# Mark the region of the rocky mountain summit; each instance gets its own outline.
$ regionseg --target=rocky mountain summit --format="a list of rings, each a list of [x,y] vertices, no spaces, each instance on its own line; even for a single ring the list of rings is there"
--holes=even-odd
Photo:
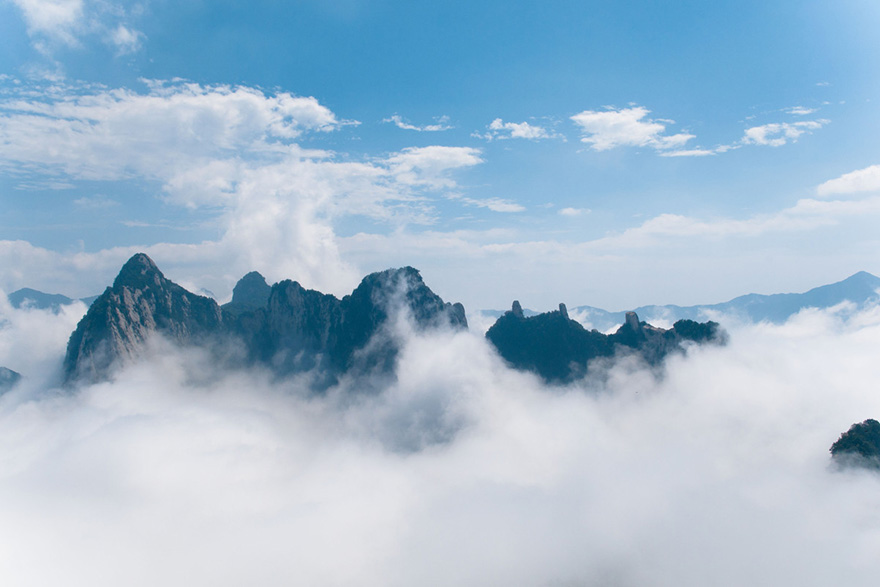
[[[146,254],[135,254],[122,268],[112,285],[94,302],[69,339],[63,368],[67,381],[75,379],[96,380],[105,379],[114,365],[121,361],[136,357],[149,336],[157,332],[178,343],[186,344],[201,343],[219,331],[222,325],[221,312],[214,300],[194,294],[167,279]]]
[[[391,374],[399,351],[401,318],[418,329],[446,327],[468,328],[463,305],[446,303],[424,283],[418,271],[410,266],[367,275],[352,293],[341,298],[305,288],[296,281],[285,280],[270,286],[259,272],[248,273],[234,286],[232,301],[220,307],[213,299],[192,293],[167,279],[149,257],[139,253],[126,262],[114,282],[95,300],[69,339],[64,365],[65,381],[99,381],[109,378],[118,365],[141,356],[149,339],[157,334],[182,346],[199,346],[214,354],[218,365],[233,367],[260,365],[280,377],[308,372],[314,389],[323,389],[337,382],[342,375]],[[723,341],[724,336],[716,323],[679,320],[669,331],[640,322],[635,312],[626,313],[624,325],[608,336],[570,319],[564,303],[555,311],[526,318],[518,301],[485,334],[503,358],[515,368],[534,371],[550,382],[567,382],[584,375],[591,359],[629,353],[637,354],[650,364],[659,364],[667,354],[679,350],[685,342]]]
[[[569,382],[586,374],[589,362],[594,359],[624,353],[636,353],[651,365],[658,364],[671,352],[679,351],[685,341],[723,343],[726,337],[716,322],[697,323],[691,320],[679,320],[668,330],[654,327],[640,320],[635,312],[626,312],[624,324],[614,333],[607,335],[595,330],[587,330],[579,323],[569,317],[565,304],[560,304],[559,310],[526,317],[518,301],[514,301],[511,310],[506,312],[486,333],[486,337],[496,347],[503,358],[515,368],[535,372],[548,382],[557,383]]]
[[[467,328],[463,305],[446,303],[425,285],[418,271],[410,267],[369,274],[353,292],[341,299],[302,287],[298,282],[285,280],[270,287],[258,272],[247,273],[234,288],[232,301],[221,308],[213,299],[196,295],[167,279],[148,256],[138,253],[125,264],[113,284],[92,305],[69,339],[64,366],[65,381],[98,381],[108,378],[117,365],[140,355],[148,338],[157,333],[179,344],[206,347],[229,365],[263,364],[279,375],[314,370],[321,374],[316,387],[329,385],[344,372],[390,371],[398,350],[392,330],[392,319],[403,311],[419,329],[448,325],[457,328]]]

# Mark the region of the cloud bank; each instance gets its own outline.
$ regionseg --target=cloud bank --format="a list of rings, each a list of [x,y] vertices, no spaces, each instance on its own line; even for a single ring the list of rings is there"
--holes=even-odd
[[[362,395],[350,383],[323,397],[307,396],[295,381],[274,384],[258,372],[217,373],[204,356],[156,344],[145,361],[128,367],[115,381],[60,395],[31,378],[0,401],[0,560],[10,584],[173,585],[303,584],[322,585],[731,585],[872,585],[878,571],[880,480],[876,475],[831,471],[827,447],[852,423],[880,413],[874,382],[880,375],[875,358],[880,341],[880,312],[875,309],[844,321],[833,312],[806,311],[784,326],[748,325],[731,328],[731,344],[725,348],[695,348],[668,363],[664,379],[626,362],[571,388],[545,388],[533,376],[508,370],[478,334],[407,334],[396,381],[378,394]],[[39,335],[4,306],[6,322],[0,336],[25,340]],[[63,338],[51,342],[25,343],[58,361]]]

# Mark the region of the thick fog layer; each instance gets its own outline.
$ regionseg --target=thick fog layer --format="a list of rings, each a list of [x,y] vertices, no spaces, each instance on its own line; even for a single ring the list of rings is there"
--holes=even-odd
[[[397,380],[378,392],[363,393],[350,381],[320,397],[309,396],[295,381],[279,383],[258,372],[221,373],[207,356],[154,341],[148,359],[124,369],[113,382],[86,387],[73,394],[52,388],[48,366],[58,364],[76,316],[2,308],[5,318],[0,335],[0,364],[22,372],[26,379],[0,399],[0,567],[5,585],[416,585],[683,586],[875,585],[880,568],[880,475],[833,470],[827,448],[852,423],[880,415],[880,310],[842,319],[833,312],[804,312],[784,326],[730,325],[728,347],[696,347],[668,361],[663,377],[627,361],[599,369],[591,380],[570,388],[544,387],[535,377],[507,369],[478,333],[405,334]]]

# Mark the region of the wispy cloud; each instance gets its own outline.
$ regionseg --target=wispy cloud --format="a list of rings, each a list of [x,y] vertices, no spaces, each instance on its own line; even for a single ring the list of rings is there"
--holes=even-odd
[[[449,130],[455,127],[449,123],[449,117],[444,115],[435,119],[435,123],[433,124],[419,126],[410,123],[397,114],[395,114],[390,117],[383,120],[383,122],[392,123],[400,129],[421,132],[437,132]]]
[[[576,217],[590,213],[590,209],[584,208],[565,207],[559,210],[558,213],[559,215],[569,217]]]
[[[786,108],[784,111],[787,113],[799,116],[803,116],[815,113],[819,110],[815,108],[809,108],[801,106],[796,106],[794,107]]]
[[[448,198],[461,202],[466,205],[488,209],[495,212],[508,213],[516,213],[526,211],[525,207],[513,201],[501,198],[495,198],[479,199],[471,198],[455,194],[451,194]]]
[[[486,127],[487,131],[483,134],[476,132],[472,134],[473,137],[484,139],[488,141],[510,139],[523,139],[532,140],[549,139],[553,138],[558,139],[564,139],[563,136],[539,125],[535,125],[525,122],[516,123],[512,122],[505,122],[500,118],[496,118]]]
[[[119,56],[134,52],[140,49],[145,38],[142,32],[134,28],[132,23],[142,8],[138,3],[128,6],[123,3],[100,0],[10,0],[20,10],[28,32],[37,50],[47,55],[51,55],[57,46],[78,47],[85,38],[95,37],[114,49]]]
[[[742,139],[742,144],[750,144],[777,147],[782,146],[790,142],[796,142],[798,138],[822,127],[831,121],[824,119],[789,123],[773,123],[747,128]]]
[[[96,195],[98,196],[87,197],[83,197],[73,200],[73,203],[78,206],[85,209],[107,209],[120,206],[120,202],[102,195]]]

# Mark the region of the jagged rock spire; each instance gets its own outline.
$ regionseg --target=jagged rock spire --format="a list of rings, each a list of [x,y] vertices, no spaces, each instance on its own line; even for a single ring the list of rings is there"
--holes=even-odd
[[[523,308],[518,300],[513,300],[512,307],[511,311],[514,316],[518,318],[524,318]]]
[[[641,328],[640,323],[639,317],[636,313],[632,311],[628,311],[625,315],[625,324],[628,328],[634,332],[639,332]]]

